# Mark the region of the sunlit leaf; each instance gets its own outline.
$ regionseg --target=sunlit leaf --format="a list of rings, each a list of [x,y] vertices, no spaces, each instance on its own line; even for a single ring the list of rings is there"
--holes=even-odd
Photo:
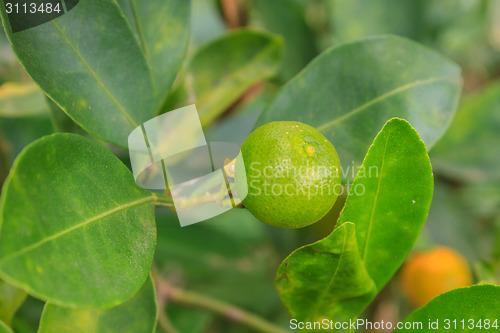
[[[409,123],[400,119],[392,119],[384,127],[374,141],[363,162],[337,224],[351,222],[355,224],[360,255],[368,271],[379,291],[395,273],[411,250],[427,218],[433,194],[433,178],[431,165],[424,144]]]
[[[106,307],[118,304],[134,295],[147,278],[153,257],[156,237],[154,218],[154,199],[151,193],[136,186],[132,174],[112,153],[80,136],[68,134],[56,134],[38,140],[23,151],[17,159],[4,185],[1,198],[0,217],[2,224],[0,234],[0,276],[8,282],[27,290],[31,294],[57,305]]]

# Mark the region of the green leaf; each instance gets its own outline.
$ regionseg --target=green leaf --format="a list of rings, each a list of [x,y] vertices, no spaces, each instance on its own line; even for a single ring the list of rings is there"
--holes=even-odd
[[[34,116],[32,115],[46,114],[48,110],[45,100],[45,96],[35,84],[31,83],[6,83],[0,86],[0,117],[17,118]]]
[[[368,272],[380,291],[401,265],[415,243],[426,220],[433,195],[433,177],[431,165],[424,144],[409,123],[400,119],[391,119],[377,136],[369,150],[358,174],[337,224],[352,222],[356,225],[356,236],[360,254]]]
[[[279,37],[263,32],[248,30],[240,30],[235,32],[229,33],[199,49],[187,65],[183,83],[173,97],[176,105],[167,105],[170,109],[183,105],[196,103],[202,124],[206,126],[210,124],[229,107],[245,92],[254,84],[269,78],[276,74],[279,68],[282,56],[282,41]]]
[[[344,223],[333,231],[328,237],[315,243],[299,248],[283,261],[277,273],[276,284],[277,291],[288,309],[292,318],[306,322],[312,322],[321,321],[325,318],[335,321],[344,321],[357,316],[376,293],[376,287],[365,268],[361,259],[356,241],[355,225],[351,223]]]
[[[489,318],[491,325],[497,320],[497,325],[500,325],[498,321],[498,310],[500,307],[500,286],[488,285],[477,285],[472,287],[457,289],[441,295],[435,298],[426,305],[409,316],[405,321],[409,323],[416,322],[422,323],[422,328],[416,329],[399,329],[394,332],[433,332],[437,333],[452,332],[471,332],[498,331],[498,329],[491,326],[488,331],[484,327],[484,320]],[[476,323],[480,320],[484,328],[479,327],[469,328],[468,326],[471,319]],[[439,319],[439,324],[438,329],[429,329],[429,319],[432,323]],[[456,319],[457,329],[450,322],[450,329],[446,329],[446,319],[452,321]],[[465,329],[462,328],[461,320],[465,320]]]
[[[146,60],[132,31],[116,2],[111,0],[80,1],[76,7],[66,14],[45,24],[13,34],[4,7],[1,11],[3,23],[14,52],[29,75],[42,89],[55,102],[78,124],[93,135],[122,147],[127,147],[127,138],[132,130],[154,116],[155,112],[151,75]]]
[[[494,82],[480,92],[466,99],[459,110],[449,130],[438,145],[433,149],[431,156],[436,170],[463,182],[488,182],[500,180],[500,155],[497,148],[500,144],[500,135],[498,130],[500,126],[500,116],[498,112],[500,105],[500,82]]]
[[[146,333],[155,331],[157,310],[154,287],[151,279],[148,279],[142,288],[133,298],[122,304],[112,308],[106,309],[75,309],[60,307],[49,303],[45,306],[40,323],[39,333],[51,333],[55,332],[62,333],[115,333]]]
[[[13,333],[11,329],[4,323],[1,320],[0,322],[0,333]]]
[[[461,85],[460,69],[445,58],[409,40],[393,36],[381,36],[367,39],[333,48],[325,52],[312,62],[308,67],[282,88],[275,99],[262,114],[257,124],[258,126],[271,121],[286,120],[301,121],[317,128],[334,144],[344,167],[360,163],[375,136],[386,121],[394,117],[406,118],[417,130],[428,148],[432,147],[446,130],[454,114]]]
[[[26,298],[27,294],[22,290],[15,287],[3,281],[0,281],[0,320],[10,325],[13,317],[16,312],[23,303]]]
[[[262,27],[273,33],[281,35],[284,39],[285,47],[283,62],[280,73],[281,79],[285,82],[293,77],[309,63],[317,54],[317,48],[315,44],[315,37],[305,20],[305,8],[294,0],[280,0],[276,1],[260,0],[251,0],[251,23],[255,26]]]
[[[153,259],[156,237],[154,218],[154,198],[151,193],[136,186],[132,174],[116,157],[107,150],[78,135],[66,134],[55,134],[43,138],[30,145],[19,155],[4,186],[0,206],[0,217],[2,224],[0,232],[0,276],[8,282],[25,289],[31,294],[55,304],[64,306],[107,307],[121,303],[136,293],[146,279]]]
[[[134,31],[141,46],[151,69],[155,91],[155,99],[158,108],[162,105],[166,98],[168,91],[175,79],[186,54],[190,33],[190,14],[191,0],[150,0],[146,1],[138,0],[117,0],[121,7]]]

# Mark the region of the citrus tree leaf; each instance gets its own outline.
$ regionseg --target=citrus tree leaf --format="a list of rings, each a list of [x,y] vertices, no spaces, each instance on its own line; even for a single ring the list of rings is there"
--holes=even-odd
[[[500,144],[500,134],[498,130],[500,126],[500,115],[498,111],[500,107],[500,82],[495,82],[476,94],[467,98],[460,108],[449,130],[438,145],[433,149],[431,156],[435,169],[461,181],[470,182],[484,181],[500,180],[500,155],[497,148]]]
[[[356,241],[355,225],[351,223],[344,223],[333,231],[328,237],[315,243],[299,248],[283,261],[277,273],[276,284],[277,290],[292,318],[305,322],[320,322],[325,318],[335,321],[344,321],[357,316],[372,299],[376,293],[376,287],[365,268],[361,259]]]
[[[177,90],[173,97],[176,102],[177,106],[196,103],[202,124],[206,126],[212,122],[254,84],[258,82],[269,78],[276,74],[281,63],[283,44],[281,38],[264,32],[249,30],[240,30],[225,35],[211,42],[198,50],[188,64],[184,76],[183,84]],[[168,109],[176,108],[173,106]]]
[[[154,217],[154,199],[151,193],[136,186],[132,174],[112,153],[80,136],[71,134],[55,134],[43,138],[30,145],[19,155],[4,185],[0,206],[1,229],[0,234],[0,276],[8,282],[26,290],[31,294],[57,305],[68,306],[104,307],[118,304],[133,296],[146,280],[153,259],[156,236]]]
[[[13,333],[11,329],[4,323],[1,320],[0,322],[0,333]]]
[[[156,103],[158,108],[162,105],[166,98],[168,91],[175,79],[186,54],[190,33],[190,14],[191,0],[151,0],[147,1],[135,0],[119,0],[118,2],[133,29],[145,55],[152,72]]]
[[[256,126],[276,120],[290,120],[301,121],[317,128],[335,145],[343,166],[360,164],[373,139],[385,122],[391,118],[398,117],[408,120],[417,130],[428,148],[432,147],[446,130],[454,114],[461,87],[460,69],[448,60],[430,50],[404,38],[392,36],[381,36],[366,39],[332,48],[325,52],[313,61],[308,67],[282,88],[275,99],[264,111]]]
[[[499,321],[498,316],[500,305],[500,286],[488,285],[477,285],[471,287],[456,289],[441,295],[435,298],[422,308],[411,314],[405,321],[409,323],[422,323],[422,328],[417,330],[411,329],[399,329],[394,332],[435,332],[439,333],[444,332],[471,332],[498,331]],[[433,329],[429,328],[429,319],[432,323],[439,319],[439,324],[438,329]],[[485,319],[489,320],[490,328],[486,330]],[[451,321],[449,328],[447,330],[447,319]],[[474,326],[469,327],[470,323],[469,320],[473,320]],[[461,320],[465,321],[465,329],[463,328]],[[476,326],[480,319],[482,327]],[[456,320],[456,329],[452,320]],[[496,320],[496,328],[492,327]]]
[[[0,320],[10,325],[13,317],[16,312],[23,303],[27,296],[26,292],[7,283],[3,281],[0,281]]]
[[[26,71],[48,96],[58,104],[73,120],[90,133],[122,147],[127,147],[127,139],[130,132],[145,121],[153,117],[155,113],[151,75],[144,55],[131,29],[116,2],[112,0],[80,1],[74,9],[56,19],[28,30],[12,33],[4,6],[2,6],[1,15],[5,29],[13,50]]]
[[[48,113],[48,107],[45,101],[45,96],[41,90],[33,83],[6,83],[0,86],[0,117],[17,118],[27,117],[35,115],[44,114]]]
[[[48,303],[44,309],[40,323],[39,333],[50,333],[54,332],[63,333],[87,333],[91,332],[96,333],[135,333],[139,332],[144,333],[151,333],[155,331],[157,310],[154,287],[151,279],[148,279],[139,292],[132,298],[126,302],[115,307],[106,309],[75,309],[62,307]]]
[[[407,121],[400,119],[390,119],[377,136],[369,150],[355,180],[337,224],[351,222],[356,225],[356,235],[360,256],[379,291],[395,273],[411,250],[426,220],[432,199],[433,189],[433,174],[426,148],[416,132]]]

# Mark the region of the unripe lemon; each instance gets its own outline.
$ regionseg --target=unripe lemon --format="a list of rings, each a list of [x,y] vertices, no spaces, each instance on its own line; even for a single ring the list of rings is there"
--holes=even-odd
[[[410,258],[402,269],[402,288],[405,295],[415,306],[420,307],[424,305],[437,296],[454,289],[472,285],[472,276],[468,265],[465,259],[457,252],[452,249],[445,247],[437,247],[428,252],[418,253]]]
[[[339,159],[334,147],[323,135],[311,126],[299,122],[287,121],[269,123],[258,128],[246,139],[241,148],[246,174],[246,182],[248,193],[243,202],[246,208],[254,215],[263,222],[273,226],[287,228],[297,228],[309,225],[319,220],[328,213],[334,204],[341,189],[341,176]],[[238,182],[238,174],[242,170],[237,161],[235,169],[235,182]]]

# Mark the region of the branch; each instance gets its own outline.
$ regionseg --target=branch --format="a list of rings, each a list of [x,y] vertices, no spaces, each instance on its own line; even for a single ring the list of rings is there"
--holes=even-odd
[[[290,332],[271,323],[260,317],[250,313],[233,305],[227,303],[207,296],[196,293],[183,290],[175,287],[163,280],[157,278],[155,281],[158,295],[165,301],[202,309],[210,311],[220,315],[234,322],[240,323],[264,333],[288,333]]]

